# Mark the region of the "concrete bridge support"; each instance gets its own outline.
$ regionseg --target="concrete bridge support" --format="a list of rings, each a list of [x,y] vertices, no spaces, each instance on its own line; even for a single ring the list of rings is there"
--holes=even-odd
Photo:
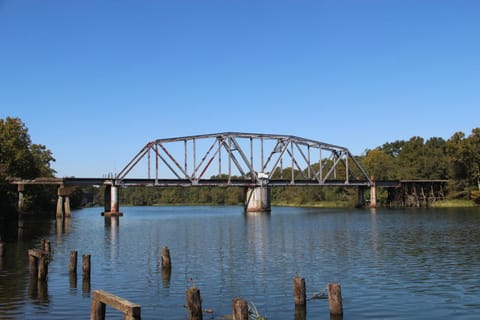
[[[375,183],[373,183],[370,187],[370,208],[376,208],[377,206],[376,188]]]
[[[271,210],[270,187],[266,186],[258,186],[256,187],[252,187],[247,189],[246,195],[245,206],[245,212],[270,212]]]
[[[73,189],[69,188],[65,188],[64,186],[60,186],[58,187],[57,196],[58,196],[57,200],[56,217],[60,218],[63,217],[70,217],[71,215],[70,202],[69,196]]]
[[[365,188],[361,186],[357,187],[357,203],[356,208],[361,208],[365,207],[365,198],[364,194]]]
[[[104,197],[104,212],[101,214],[106,217],[113,216],[121,216],[124,214],[119,211],[119,187],[112,184],[106,184],[105,186]]]

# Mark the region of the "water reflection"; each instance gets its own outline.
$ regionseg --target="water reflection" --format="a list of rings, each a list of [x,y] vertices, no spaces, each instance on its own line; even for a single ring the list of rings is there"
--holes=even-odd
[[[307,319],[306,314],[307,314],[306,305],[295,305],[295,307],[294,320],[305,320]]]
[[[56,229],[57,239],[60,240],[62,239],[62,236],[70,232],[71,218],[69,217],[56,217]]]
[[[166,319],[183,318],[186,286],[199,285],[206,307],[214,309],[217,316],[231,313],[231,297],[241,296],[257,305],[261,314],[271,319],[329,319],[327,301],[308,301],[307,310],[294,310],[290,278],[297,272],[304,276],[310,293],[323,289],[326,283],[334,281],[344,285],[346,319],[389,319],[402,320],[415,318],[430,319],[472,319],[480,310],[480,281],[477,275],[480,262],[480,217],[477,211],[407,210],[327,210],[288,208],[277,208],[270,214],[243,214],[237,207],[138,208],[123,218],[121,232],[118,220],[103,221],[95,208],[83,210],[71,218],[71,227],[67,233],[63,221],[49,220],[45,223],[25,216],[23,241],[16,243],[18,220],[10,224],[11,233],[0,273],[0,318],[17,319],[83,319],[89,316],[91,289],[102,288],[141,304],[143,317],[154,319],[160,314]],[[62,242],[53,243],[55,255],[49,273],[48,286],[29,283],[27,250],[38,245],[39,238],[56,238],[60,232]],[[92,253],[94,263],[92,282],[68,277],[66,257],[72,248]],[[160,250],[163,243],[171,248],[173,260],[172,272],[161,269]],[[5,227],[2,220],[0,227],[3,239]]]
[[[119,255],[119,229],[120,217],[116,216],[105,216],[104,221],[105,219],[105,232],[106,230],[105,239],[105,252],[110,252],[110,258],[112,261],[116,261]]]
[[[262,265],[267,262],[267,253],[269,234],[268,229],[268,225],[270,217],[270,212],[246,212],[245,217],[247,228],[247,232],[248,250],[249,254],[253,254],[255,258],[254,260],[257,264]]]
[[[28,293],[29,293],[29,298],[33,300],[37,304],[48,304],[49,302],[48,287],[48,282],[46,281],[37,280],[36,277],[30,277]]]

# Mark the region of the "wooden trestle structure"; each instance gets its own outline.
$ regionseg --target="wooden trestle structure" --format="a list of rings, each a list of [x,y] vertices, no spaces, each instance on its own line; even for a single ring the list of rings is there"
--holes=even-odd
[[[400,180],[397,186],[394,187],[386,188],[388,194],[386,206],[388,207],[430,207],[434,202],[446,199],[448,180]]]

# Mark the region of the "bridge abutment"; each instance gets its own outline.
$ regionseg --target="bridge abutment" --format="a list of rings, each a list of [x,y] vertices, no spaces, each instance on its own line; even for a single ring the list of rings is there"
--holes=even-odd
[[[271,212],[270,186],[257,186],[248,188],[246,192],[245,209],[246,212]]]

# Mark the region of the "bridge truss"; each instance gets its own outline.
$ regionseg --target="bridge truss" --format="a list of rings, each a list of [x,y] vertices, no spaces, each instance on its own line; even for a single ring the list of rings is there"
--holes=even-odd
[[[297,185],[340,186],[371,186],[372,182],[363,168],[347,148],[300,137],[285,135],[228,132],[160,139],[147,143],[115,177],[115,184],[119,185],[190,186],[204,185],[211,186],[256,186],[263,185],[278,186]],[[136,178],[128,178],[129,174]]]

